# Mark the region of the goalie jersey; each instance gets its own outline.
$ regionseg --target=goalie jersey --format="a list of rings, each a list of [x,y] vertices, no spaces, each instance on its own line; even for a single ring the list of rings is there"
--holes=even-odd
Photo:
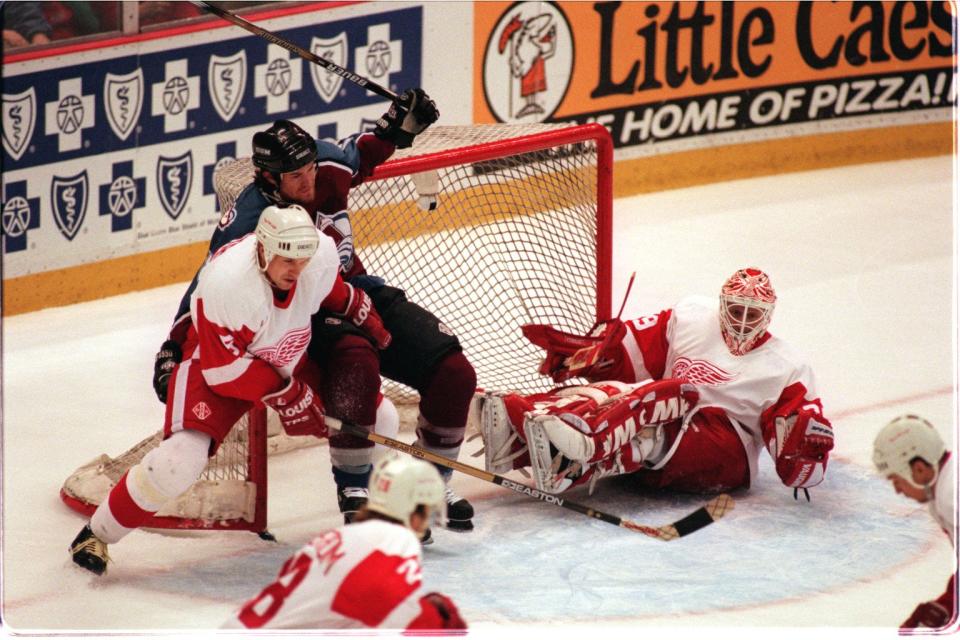
[[[802,409],[821,415],[822,407],[811,368],[787,343],[767,332],[755,348],[741,356],[731,355],[721,334],[717,299],[691,295],[670,309],[627,322],[628,331],[622,343],[624,360],[618,378],[625,382],[639,382],[647,379],[680,378],[696,384],[701,396],[698,410],[711,407],[723,410],[740,437],[748,458],[751,483],[756,478],[759,453],[774,430],[774,419],[791,415]]]
[[[344,629],[349,628],[414,629],[440,629],[444,627],[443,620],[433,605],[426,601],[421,576],[421,545],[411,530],[399,525],[374,519],[326,531],[289,558],[282,567],[276,580],[247,602],[223,624],[223,628],[240,629]]]

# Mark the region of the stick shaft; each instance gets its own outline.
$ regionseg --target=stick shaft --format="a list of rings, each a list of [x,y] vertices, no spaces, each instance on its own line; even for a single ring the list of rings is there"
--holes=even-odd
[[[670,525],[655,527],[634,522],[566,499],[560,496],[546,493],[506,478],[425,450],[421,448],[371,432],[351,424],[326,416],[325,423],[332,429],[367,440],[410,455],[503,487],[543,502],[568,509],[596,519],[659,539],[667,541],[686,535],[711,523],[722,516],[733,507],[732,500],[724,494],[680,520]],[[721,509],[714,504],[724,498]]]
[[[190,0],[196,5],[207,11],[279,46],[357,85],[392,101],[397,100],[397,95],[393,92],[370,80],[341,67],[333,62],[321,57],[286,40],[269,31],[254,24],[243,18],[203,0]]]

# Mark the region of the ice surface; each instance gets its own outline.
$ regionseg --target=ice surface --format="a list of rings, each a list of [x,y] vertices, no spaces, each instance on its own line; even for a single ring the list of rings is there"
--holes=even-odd
[[[955,441],[954,223],[951,158],[936,157],[746,180],[622,199],[615,202],[614,307],[618,307],[631,270],[639,273],[624,316],[658,311],[690,293],[713,294],[733,269],[753,263],[769,272],[780,296],[771,329],[810,357],[838,441],[825,484],[811,491],[812,502],[795,502],[764,456],[757,486],[734,494],[738,506],[721,521],[684,539],[665,543],[529,499],[467,476],[455,475],[452,485],[477,507],[476,531],[464,534],[438,530],[424,557],[427,586],[452,594],[471,626],[490,636],[512,626],[553,638],[560,629],[639,637],[644,627],[709,627],[738,637],[758,627],[776,627],[783,636],[812,625],[843,629],[843,635],[895,636],[894,628],[921,601],[941,593],[954,562],[952,548],[922,506],[897,496],[870,468],[872,437],[887,419],[910,410],[932,419],[951,444]],[[66,548],[84,521],[58,501],[58,488],[70,472],[99,453],[115,455],[160,426],[163,410],[150,389],[152,358],[182,293],[183,284],[3,319],[3,620],[6,632],[210,630],[270,580],[285,557],[321,529],[339,524],[326,447],[316,447],[272,458],[269,522],[280,543],[268,543],[244,532],[166,534],[138,531],[110,549],[113,561],[105,578],[93,578],[72,566]],[[646,524],[663,525],[699,507],[704,497],[634,493],[617,481],[607,481],[591,497],[580,491],[569,498]],[[461,461],[483,464],[470,456],[476,441],[461,454]]]

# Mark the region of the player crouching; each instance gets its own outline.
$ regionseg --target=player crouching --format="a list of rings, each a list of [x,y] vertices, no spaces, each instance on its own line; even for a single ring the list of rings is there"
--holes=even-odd
[[[75,539],[70,549],[74,563],[99,575],[105,572],[108,560],[107,547],[146,523],[164,504],[185,492],[197,479],[234,424],[259,402],[277,411],[283,428],[289,435],[328,438],[323,405],[316,390],[320,375],[318,366],[304,355],[311,336],[311,316],[323,307],[366,332],[383,349],[391,340],[366,293],[345,283],[339,273],[339,259],[333,240],[319,233],[310,217],[300,206],[285,207],[267,206],[260,216],[255,232],[221,248],[204,266],[191,297],[191,322],[181,360],[174,370],[168,386],[163,441],[123,476]],[[379,418],[397,415],[383,403]],[[395,431],[396,425],[378,424],[377,430]]]
[[[323,532],[284,563],[276,580],[247,602],[223,624],[223,628],[242,629],[317,629],[369,628],[416,630],[440,630],[467,629],[450,597],[437,593],[424,593],[422,586],[422,550],[417,537],[422,537],[432,516],[445,517],[445,484],[435,467],[418,459],[391,455],[378,462],[371,476],[367,501],[351,524]]]

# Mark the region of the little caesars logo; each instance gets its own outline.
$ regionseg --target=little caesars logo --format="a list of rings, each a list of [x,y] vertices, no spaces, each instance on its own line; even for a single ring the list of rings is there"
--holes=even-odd
[[[574,57],[572,32],[564,14],[555,3],[521,2],[513,5],[502,15],[489,36],[483,62],[483,83],[486,100],[491,111],[499,121],[508,123],[544,121],[551,116],[564,98],[571,79]]]

